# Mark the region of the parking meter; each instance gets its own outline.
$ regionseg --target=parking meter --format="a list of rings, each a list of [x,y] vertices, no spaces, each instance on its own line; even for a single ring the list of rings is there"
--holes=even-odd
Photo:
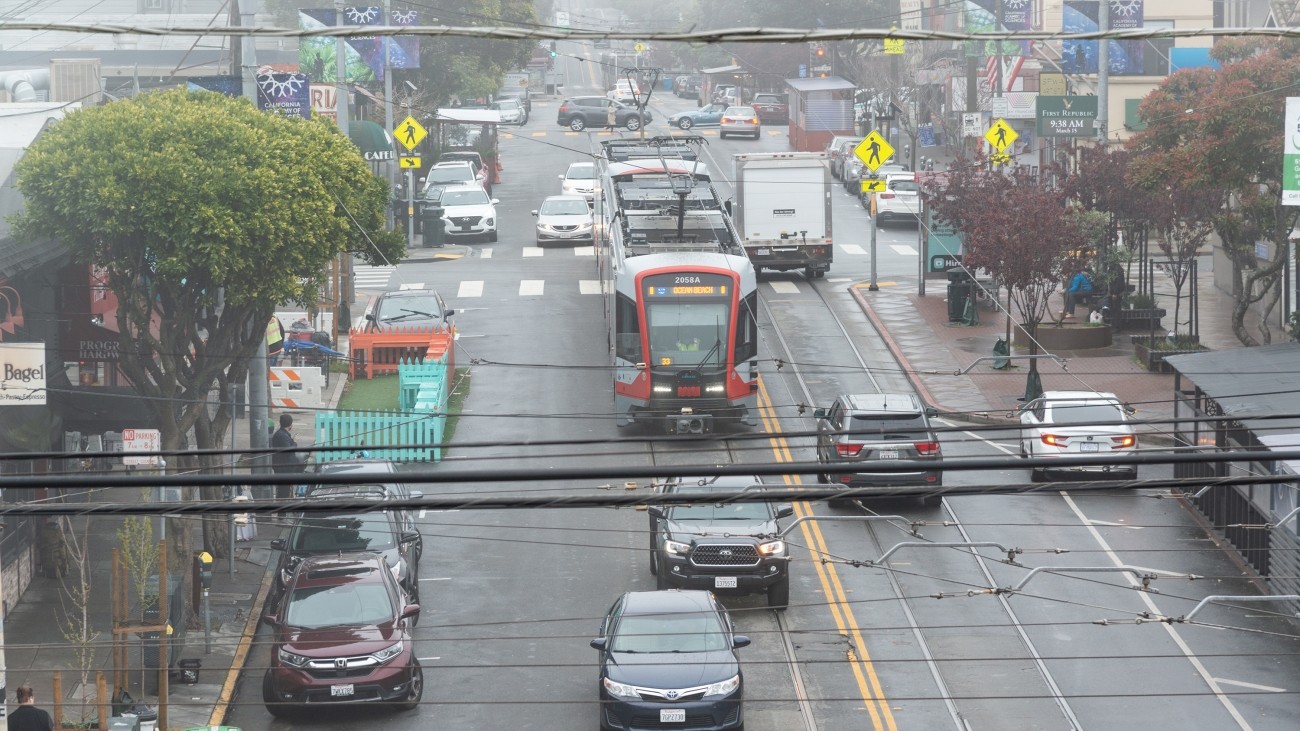
[[[211,625],[209,596],[213,575],[213,556],[206,551],[202,551],[195,556],[197,579],[202,588],[202,610],[204,619],[205,641],[205,652],[211,653]]]
[[[212,569],[214,559],[208,552],[204,551],[195,556],[198,567],[198,575],[201,585],[205,592],[211,588],[213,573]]]

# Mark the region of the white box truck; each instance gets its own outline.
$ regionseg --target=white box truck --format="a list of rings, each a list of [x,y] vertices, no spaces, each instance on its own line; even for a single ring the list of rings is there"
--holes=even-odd
[[[732,215],[746,252],[758,274],[765,269],[783,271],[802,269],[807,278],[823,277],[833,261],[831,178],[827,156],[822,153],[800,152],[738,154],[734,156],[736,197]]]

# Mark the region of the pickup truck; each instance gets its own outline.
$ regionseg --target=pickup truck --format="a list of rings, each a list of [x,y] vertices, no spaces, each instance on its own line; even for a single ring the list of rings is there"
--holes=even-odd
[[[783,124],[788,123],[789,119],[788,103],[783,95],[772,93],[757,93],[750,104],[757,112],[761,124]]]

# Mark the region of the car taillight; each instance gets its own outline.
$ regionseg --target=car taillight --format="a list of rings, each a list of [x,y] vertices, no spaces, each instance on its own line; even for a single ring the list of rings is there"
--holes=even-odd
[[[1113,448],[1123,448],[1134,447],[1136,444],[1136,437],[1132,435],[1127,435],[1123,436],[1112,436],[1111,439]]]
[[[1068,436],[1049,434],[1043,434],[1040,440],[1045,444],[1052,446],[1065,446],[1069,439]]]
[[[759,121],[757,117],[754,117],[750,119],[750,123],[756,125],[760,122]]]
[[[559,109],[560,114],[561,113],[565,113],[569,111],[569,107],[566,105],[562,105]]]
[[[863,446],[862,444],[837,444],[836,446],[837,454],[841,457],[850,457],[857,456],[861,450]]]
[[[883,199],[891,199],[895,197],[895,195],[891,193],[878,193],[879,197]]]
[[[940,446],[937,441],[930,441],[926,442],[918,442],[913,445],[920,456],[935,456],[939,454]]]

